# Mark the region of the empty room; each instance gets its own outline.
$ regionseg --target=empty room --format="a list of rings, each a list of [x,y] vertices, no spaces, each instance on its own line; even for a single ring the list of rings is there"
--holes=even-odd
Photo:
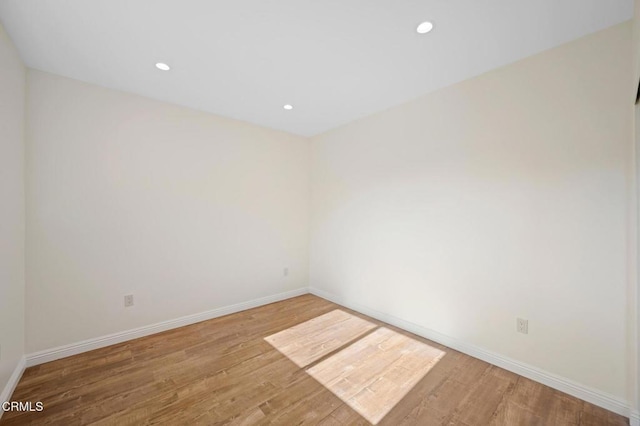
[[[640,177],[640,0],[341,0],[0,0],[0,425],[508,425],[640,426],[639,218]]]

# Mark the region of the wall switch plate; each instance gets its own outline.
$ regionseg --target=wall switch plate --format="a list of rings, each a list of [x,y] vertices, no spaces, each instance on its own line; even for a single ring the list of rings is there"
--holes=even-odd
[[[287,277],[289,273],[289,268],[284,268],[283,271],[283,276]]]
[[[528,320],[520,318],[517,318],[517,332],[525,334],[528,334]]]
[[[134,305],[133,295],[125,295],[124,298],[124,306],[126,307],[130,307]]]

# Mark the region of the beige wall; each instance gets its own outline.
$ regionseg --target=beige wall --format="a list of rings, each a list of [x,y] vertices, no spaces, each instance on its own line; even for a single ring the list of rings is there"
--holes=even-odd
[[[635,250],[634,257],[635,265],[635,280],[632,284],[629,296],[630,312],[630,334],[632,342],[630,346],[630,376],[636,378],[635,383],[630,383],[630,393],[633,407],[636,412],[636,417],[640,418],[640,311],[640,262],[638,262],[638,243],[640,239],[640,143],[640,106],[636,105],[634,117],[635,161],[635,208],[633,212],[634,216],[632,222],[636,237],[633,241]],[[633,94],[636,93],[640,79],[640,0],[635,0],[633,26],[632,59],[633,57]],[[640,420],[635,421],[640,425]]]
[[[24,161],[24,122],[25,70],[23,64],[7,35],[0,25],[0,395],[7,384],[8,380],[24,354],[24,302],[25,280],[24,236],[25,228]]]
[[[275,294],[308,285],[308,176],[309,142],[303,138],[39,72],[28,71],[27,198],[27,351],[33,352]],[[135,307],[123,308],[123,295],[134,294]],[[284,267],[290,268],[288,277],[283,276]]]
[[[23,186],[24,68],[4,32],[0,32],[0,173],[0,279],[0,391],[24,353],[25,317],[28,353],[303,287],[308,283],[308,250],[311,246],[311,285],[338,296],[562,376],[625,400],[637,398],[637,303],[637,284],[630,271],[638,262],[630,253],[630,211],[637,213],[628,194],[633,193],[632,111],[628,107],[630,72],[628,51],[640,52],[640,34],[625,23],[327,133],[309,141],[291,135],[29,70],[27,146],[27,308],[24,312],[24,195]],[[515,317],[529,318],[530,335],[515,334]],[[122,296],[133,293],[136,306],[124,309]],[[311,196],[311,243],[308,239],[309,192]],[[637,54],[633,74],[640,75]],[[311,186],[307,180],[311,155]]]
[[[626,401],[628,396],[627,276],[629,189],[632,183],[631,156],[632,111],[629,106],[631,24],[627,22],[318,136],[312,140],[311,286],[353,302],[578,382]],[[529,319],[529,335],[516,334],[516,317]]]

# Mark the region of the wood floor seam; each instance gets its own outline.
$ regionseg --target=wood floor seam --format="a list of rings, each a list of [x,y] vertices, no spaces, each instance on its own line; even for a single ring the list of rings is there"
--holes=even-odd
[[[336,349],[330,352],[318,359],[305,366],[305,371],[310,369],[319,364],[350,346],[355,342],[362,339],[369,335],[375,331],[379,328],[379,326],[367,331],[363,334],[345,343]]]
[[[407,364],[427,370],[406,389],[398,385],[405,392],[376,422],[384,426],[416,425],[505,426],[553,425],[564,426],[620,426],[628,424],[626,418],[480,360],[353,311],[313,295],[308,294],[286,300],[84,353],[26,369],[12,396],[14,400],[43,402],[45,409],[41,412],[7,411],[0,420],[0,426],[56,424],[65,425],[223,425],[367,425],[371,423],[335,392],[312,376],[310,372],[323,371],[338,381],[346,377],[360,378],[367,391],[360,396],[385,400],[384,386],[404,377],[411,379],[417,370],[403,367],[411,359],[394,352],[403,347],[412,347],[433,355],[442,350],[443,356],[426,364]],[[302,368],[264,339],[336,310],[372,323],[374,327],[340,344]],[[398,335],[380,348],[367,347],[384,328]],[[371,369],[365,374],[356,370],[353,377],[339,372],[370,365]],[[346,321],[337,328],[345,340],[349,334]],[[366,351],[350,360],[349,351]],[[413,346],[404,346],[404,339],[417,343]],[[331,339],[330,333],[318,333],[322,338]]]

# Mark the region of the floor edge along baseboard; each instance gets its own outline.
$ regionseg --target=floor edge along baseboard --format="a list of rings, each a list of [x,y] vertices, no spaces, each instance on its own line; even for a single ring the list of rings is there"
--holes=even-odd
[[[494,365],[555,389],[608,410],[627,417],[633,422],[634,413],[629,403],[614,396],[575,382],[538,368],[470,344],[388,314],[384,313],[317,288],[309,287],[310,293],[363,314],[451,348]]]
[[[313,287],[304,287],[293,290],[200,313],[103,336],[26,355],[21,361],[2,394],[4,396],[13,381],[15,381],[10,391],[13,392],[25,368],[37,365],[134,339],[261,306],[309,293],[330,301],[438,343],[540,383],[621,415],[629,417],[631,426],[640,426],[640,415],[634,410],[632,411],[629,403],[616,397],[507,357],[486,350],[451,337],[409,322]]]
[[[26,366],[30,367],[48,362],[116,344],[161,332],[185,326],[250,309],[309,293],[306,287],[296,289],[284,292],[203,312],[132,329],[53,348],[40,351],[26,355]]]
[[[4,403],[5,401],[9,401],[23,374],[26,368],[26,357],[22,356],[19,361],[8,381],[4,388],[0,394],[0,404]],[[0,406],[0,420],[4,412]]]

